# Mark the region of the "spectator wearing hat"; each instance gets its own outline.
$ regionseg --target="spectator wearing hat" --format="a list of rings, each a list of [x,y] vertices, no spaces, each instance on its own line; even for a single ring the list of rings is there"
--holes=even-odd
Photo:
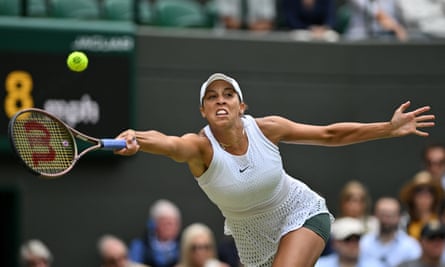
[[[404,262],[397,267],[445,267],[445,264],[441,262],[441,256],[443,252],[445,245],[445,225],[437,220],[433,220],[425,224],[421,231],[420,240],[420,244],[422,249],[422,253],[420,257],[414,260]]]
[[[359,245],[360,237],[365,233],[365,228],[363,224],[359,219],[350,217],[345,217],[338,219],[332,224],[331,233],[332,249],[333,247],[334,252],[328,255],[320,257],[314,267],[354,267],[358,266]]]
[[[364,235],[360,242],[360,259],[361,263],[360,267],[394,267],[404,261],[417,258],[421,255],[421,249],[417,240],[410,236],[399,227],[401,215],[400,205],[397,199],[390,197],[382,197],[376,201],[374,213],[379,223],[378,231],[372,232]]]
[[[409,235],[413,236],[414,238],[419,239],[421,230],[424,224],[429,221],[438,219],[439,208],[444,198],[444,192],[440,184],[435,181],[429,172],[425,171],[421,171],[416,174],[411,181],[410,181],[400,190],[400,199],[407,209],[407,214],[405,214],[402,223]]]

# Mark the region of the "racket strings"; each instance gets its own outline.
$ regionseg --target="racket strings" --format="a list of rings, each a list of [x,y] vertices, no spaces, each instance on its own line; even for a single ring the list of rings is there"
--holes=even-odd
[[[72,136],[68,129],[60,122],[42,113],[30,112],[31,114],[23,113],[17,118],[13,126],[13,134],[15,141],[15,145],[19,155],[28,167],[42,174],[56,174],[64,171],[72,165],[77,153],[76,146]]]

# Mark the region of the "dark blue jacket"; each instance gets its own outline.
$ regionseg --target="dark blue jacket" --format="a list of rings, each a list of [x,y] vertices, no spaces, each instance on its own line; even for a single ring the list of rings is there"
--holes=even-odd
[[[313,25],[322,26],[326,26],[332,29],[335,25],[335,0],[314,0],[315,2],[312,8],[308,9],[302,4],[303,0],[282,0],[282,11],[284,14],[285,20],[288,28],[293,29],[307,29]]]

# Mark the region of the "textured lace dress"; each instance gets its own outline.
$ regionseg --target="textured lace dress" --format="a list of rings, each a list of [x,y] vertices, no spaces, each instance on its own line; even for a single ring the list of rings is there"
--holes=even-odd
[[[289,176],[283,169],[282,161],[278,147],[265,137],[252,117],[247,115],[242,118],[249,145],[247,151],[244,155],[232,155],[223,149],[213,135],[209,127],[205,126],[205,134],[210,139],[214,152],[210,166],[201,176],[196,178],[199,185],[213,203],[217,205],[225,218],[225,233],[234,237],[241,261],[246,267],[255,266],[271,266],[281,237],[290,231],[300,228],[308,218],[321,213],[329,213],[324,199],[302,182]]]

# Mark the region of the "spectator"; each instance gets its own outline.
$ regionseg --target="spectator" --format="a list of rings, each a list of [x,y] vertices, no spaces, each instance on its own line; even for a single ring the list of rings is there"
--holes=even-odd
[[[335,41],[338,40],[338,34],[332,30],[335,25],[335,0],[283,0],[283,6],[281,9],[284,14],[286,25],[289,29],[293,30],[297,38],[307,36],[311,39]]]
[[[413,259],[420,256],[421,251],[417,240],[411,237],[399,227],[400,225],[401,214],[400,205],[396,198],[382,197],[376,202],[375,211],[375,215],[379,222],[379,231],[370,233],[364,235],[360,243],[360,253],[361,267],[394,267],[403,261],[409,259]]]
[[[43,242],[39,240],[34,239],[26,242],[21,246],[20,253],[20,257],[22,266],[27,267],[50,267],[53,262],[53,257],[50,251],[47,247]]]
[[[167,200],[162,199],[155,202],[150,209],[150,214],[146,226],[146,231],[143,237],[133,240],[130,245],[130,259],[134,261],[155,267],[172,267],[178,262],[179,256],[179,237],[181,229],[181,216],[179,208],[174,204]]]
[[[368,232],[376,230],[378,226],[378,221],[371,213],[372,200],[370,195],[366,187],[360,182],[356,180],[352,180],[345,184],[340,193],[340,197],[339,201],[340,205],[340,212],[338,217],[353,217],[361,220],[364,225],[365,232]]]
[[[203,224],[199,223],[195,223],[190,225],[185,229],[181,239],[181,255],[179,263],[176,267],[229,267],[229,265],[225,263],[219,261],[217,258],[216,246],[214,236],[212,230],[207,226]]]
[[[128,258],[127,248],[123,241],[116,237],[111,235],[104,235],[99,239],[98,244],[98,251],[101,258],[101,267],[148,267],[144,265],[130,261]]]
[[[314,267],[341,267],[345,266],[354,267],[358,265],[359,247],[359,241],[365,230],[363,223],[359,219],[350,217],[345,217],[338,219],[332,224],[331,237],[332,245],[334,252],[326,256],[320,257]]]
[[[364,185],[360,182],[356,180],[351,180],[344,185],[340,192],[339,199],[339,213],[337,217],[341,218],[344,217],[350,217],[358,219],[363,223],[365,233],[376,230],[378,226],[378,222],[376,218],[371,215],[371,207],[372,201],[368,191]],[[328,242],[323,252],[322,251],[322,256],[330,254],[333,250],[332,245],[332,241],[328,239]]]
[[[426,37],[437,37],[441,38],[445,37],[445,1],[441,0],[399,0],[398,3],[399,11],[403,21],[411,32],[420,33],[419,37],[425,38]]]
[[[396,11],[397,9],[395,0],[348,0],[350,11],[350,17],[345,34],[346,39],[357,40],[371,38],[396,38],[401,41],[407,40],[407,34],[405,29],[400,22]]]
[[[414,238],[419,239],[421,230],[424,224],[429,221],[438,218],[439,209],[444,197],[444,193],[441,185],[434,181],[430,173],[426,171],[421,171],[416,174],[413,179],[406,184],[400,191],[400,198],[402,202],[406,206],[408,211],[405,215],[402,223],[409,235],[413,236]]]
[[[254,31],[268,31],[273,29],[276,15],[276,7],[275,0],[216,0],[217,9],[221,22],[222,26],[228,29],[248,29]]]
[[[434,180],[441,184],[445,190],[445,145],[438,143],[434,143],[426,146],[423,152],[423,161],[425,168],[432,176]]]
[[[401,267],[445,267],[445,264],[440,262],[445,245],[445,225],[436,220],[434,220],[427,223],[423,228],[421,232],[420,243],[422,249],[422,253],[420,257],[414,260],[404,262],[398,266]]]

